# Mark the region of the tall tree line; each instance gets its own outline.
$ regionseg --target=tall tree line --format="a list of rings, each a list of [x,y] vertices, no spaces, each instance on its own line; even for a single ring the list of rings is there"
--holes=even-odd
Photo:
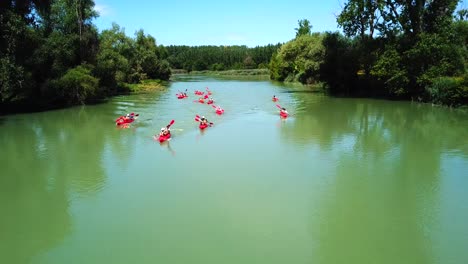
[[[179,69],[184,69],[188,71],[214,70],[215,71],[233,69],[246,69],[267,68],[272,55],[282,44],[270,44],[265,46],[259,46],[252,48],[245,46],[167,46],[168,58],[167,58],[172,68]]]
[[[169,79],[170,73],[169,64],[163,59],[164,49],[156,44],[155,39],[141,31],[137,32],[134,39],[127,37],[117,25],[99,34],[92,21],[97,15],[93,8],[94,0],[2,0],[0,4],[0,112],[11,108],[28,111],[79,104],[124,91],[124,83],[134,83],[147,78]]]
[[[272,58],[270,65],[271,77],[278,80],[294,80],[306,83],[323,82],[331,94],[348,95],[380,96],[403,99],[411,99],[455,106],[468,103],[468,26],[466,10],[456,10],[459,0],[347,0],[337,19],[339,26],[343,29],[344,35],[336,32],[310,33],[310,24],[300,20],[296,38],[283,45]]]

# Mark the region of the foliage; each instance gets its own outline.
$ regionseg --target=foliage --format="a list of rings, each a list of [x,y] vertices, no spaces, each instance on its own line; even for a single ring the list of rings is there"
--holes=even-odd
[[[273,53],[277,51],[281,44],[260,46],[249,48],[245,46],[197,46],[193,47],[185,46],[170,46],[166,47],[168,56],[167,59],[172,69],[184,69],[188,71],[214,70],[247,69],[259,68],[259,65],[265,65],[269,63]]]
[[[305,19],[301,19],[303,20],[299,20],[298,23],[299,27],[294,29],[296,30],[296,38],[302,36],[307,35],[311,35],[311,33],[312,25],[311,25],[309,20]]]
[[[427,86],[427,91],[429,95],[432,102],[438,104],[442,104],[452,106],[459,106],[468,103],[468,74],[464,74],[466,75],[462,77],[440,77],[433,80],[432,84]]]
[[[323,62],[320,66],[319,76],[320,81],[326,82],[326,87],[331,94],[350,94],[350,88],[355,87],[358,79],[357,73],[359,68],[352,42],[339,33],[333,33],[327,32],[323,39],[324,51],[325,49]]]
[[[270,68],[272,79],[282,81],[299,81],[303,83],[315,83],[319,78],[319,74],[320,64],[322,63],[324,54],[324,47],[322,43],[323,35],[321,34],[314,34],[312,35],[303,35],[284,44],[274,56],[271,60],[270,64]]]
[[[408,75],[403,65],[401,57],[397,50],[393,47],[389,47],[385,49],[371,69],[371,75],[383,84],[383,89],[389,94],[397,96],[403,96],[406,92],[406,88],[409,84]]]
[[[81,104],[85,103],[87,99],[89,99],[93,97],[98,89],[99,80],[91,75],[91,71],[88,67],[80,65],[67,71],[60,79],[52,81],[51,85],[54,89],[57,97],[60,102],[64,102],[66,105]]]
[[[27,106],[31,110],[35,110],[66,105],[85,103],[89,98],[104,97],[121,92],[125,82],[138,82],[148,78],[168,80],[171,74],[169,63],[163,59],[168,57],[167,49],[157,45],[155,39],[141,30],[137,32],[134,39],[127,37],[117,24],[99,34],[92,22],[97,16],[93,0],[60,0],[32,1],[9,0],[0,2],[0,83],[0,111],[10,108]],[[99,82],[97,87],[94,82]]]

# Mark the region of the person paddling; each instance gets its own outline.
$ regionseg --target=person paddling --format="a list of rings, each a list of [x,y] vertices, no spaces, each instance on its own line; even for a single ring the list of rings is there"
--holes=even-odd
[[[285,108],[283,108],[285,107],[281,108],[280,113],[281,116],[288,116],[289,114]]]
[[[203,115],[200,120],[200,125],[208,125],[209,123],[209,122]]]
[[[170,128],[166,127],[162,127],[164,128],[161,128],[161,132],[158,134],[161,136],[165,136],[163,137],[170,135]]]

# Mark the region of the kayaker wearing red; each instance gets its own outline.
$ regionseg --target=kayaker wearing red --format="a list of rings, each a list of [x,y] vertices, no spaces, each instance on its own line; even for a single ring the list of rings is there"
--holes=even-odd
[[[166,128],[168,127],[165,127],[161,128],[161,131],[159,135],[162,136],[166,136],[170,134],[170,129]]]
[[[286,109],[283,107],[282,109],[281,107],[280,114],[281,115],[288,116],[289,115]]]
[[[208,121],[203,115],[200,120],[201,120],[200,123],[200,125],[208,125],[209,122]]]

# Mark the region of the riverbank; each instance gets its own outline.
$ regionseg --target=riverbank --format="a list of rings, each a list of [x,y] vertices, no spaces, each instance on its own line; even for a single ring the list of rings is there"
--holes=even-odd
[[[35,100],[24,100],[13,102],[0,104],[0,116],[21,113],[29,113],[47,111],[75,106],[80,104],[68,104],[58,103],[53,101],[45,102],[39,100]],[[123,83],[113,94],[106,96],[99,96],[87,99],[84,104],[91,105],[105,102],[112,97],[124,94],[132,94],[145,93],[164,90],[168,85],[168,81],[157,80],[153,79],[148,79],[136,84]]]
[[[150,79],[148,80],[144,80],[139,83],[135,84],[127,84],[129,83],[124,84],[124,87],[131,93],[139,93],[146,92],[159,91],[165,89],[167,86],[168,82],[166,81],[156,80]]]

